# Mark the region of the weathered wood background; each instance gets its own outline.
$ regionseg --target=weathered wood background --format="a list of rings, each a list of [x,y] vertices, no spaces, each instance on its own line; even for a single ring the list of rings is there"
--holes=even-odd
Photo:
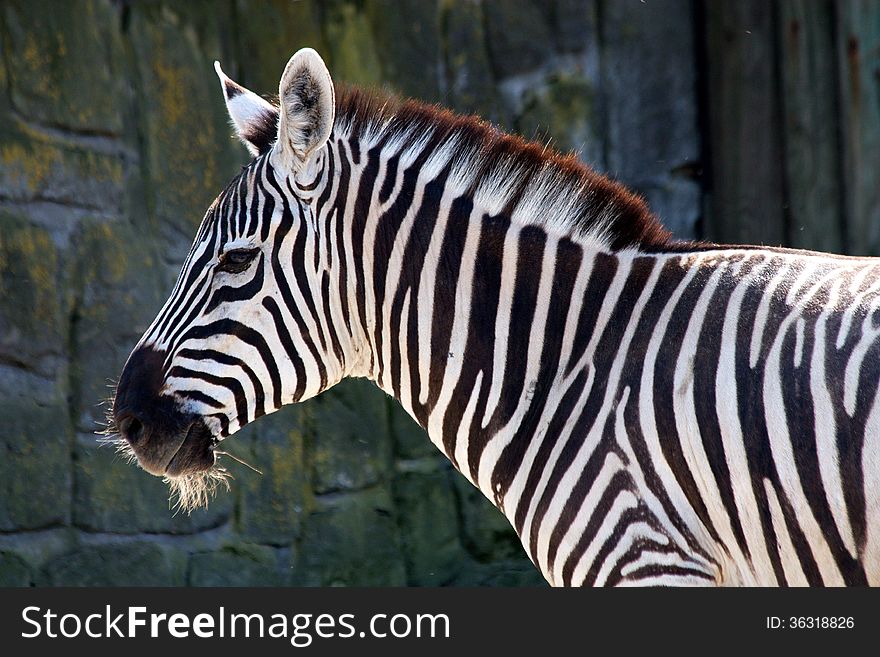
[[[721,241],[774,244],[863,255],[880,255],[880,3],[875,1],[783,0],[776,2],[749,0],[741,2],[705,2],[698,6],[705,29],[705,114],[708,119],[705,135],[709,166],[703,189],[707,199],[705,236]]]
[[[260,93],[274,93],[286,59],[302,45],[318,48],[338,80],[373,85],[479,114],[506,128],[578,151],[586,162],[639,190],[678,236],[880,255],[880,0],[188,0],[2,0],[0,15],[0,584],[88,585],[331,584],[534,584],[540,581],[503,518],[453,470],[393,402],[365,381],[346,383],[310,402],[261,419],[231,440],[229,449],[264,470],[262,478],[241,468],[230,492],[220,494],[208,510],[186,516],[170,514],[163,484],[96,446],[94,432],[108,384],[168,293],[204,210],[244,161],[245,151],[231,136],[211,62],[219,58],[228,74]]]

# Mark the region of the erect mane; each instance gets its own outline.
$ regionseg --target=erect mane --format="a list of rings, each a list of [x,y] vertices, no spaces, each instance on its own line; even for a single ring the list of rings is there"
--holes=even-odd
[[[448,167],[447,185],[453,184],[492,214],[504,213],[517,223],[539,225],[558,233],[580,236],[614,251],[626,248],[648,251],[674,248],[670,232],[664,228],[642,199],[619,183],[594,171],[571,154],[563,154],[545,145],[505,133],[475,116],[461,116],[438,106],[337,84],[336,91],[337,106],[334,133],[338,137],[356,137],[366,149],[382,143],[382,149],[400,154],[402,164],[430,152],[422,165],[437,173]]]

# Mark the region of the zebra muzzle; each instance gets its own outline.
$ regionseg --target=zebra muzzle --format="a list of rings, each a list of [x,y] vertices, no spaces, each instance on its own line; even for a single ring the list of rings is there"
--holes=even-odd
[[[152,474],[159,476],[178,477],[208,470],[215,465],[214,448],[216,441],[211,430],[199,416],[182,411],[174,398],[161,394],[165,353],[148,347],[139,347],[131,355],[124,368],[117,388],[113,411],[113,416],[120,436],[127,442],[142,468]]]

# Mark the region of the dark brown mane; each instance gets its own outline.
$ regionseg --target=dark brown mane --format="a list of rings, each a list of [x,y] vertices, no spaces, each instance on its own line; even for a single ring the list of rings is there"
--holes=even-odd
[[[512,212],[523,199],[523,195],[538,183],[551,184],[557,199],[567,201],[570,209],[559,225],[575,234],[599,236],[613,250],[633,247],[644,251],[679,250],[671,235],[648,208],[643,199],[615,181],[598,173],[571,154],[563,154],[545,145],[505,133],[476,116],[461,116],[441,107],[337,83],[335,131],[359,136],[367,134],[380,135],[384,139],[396,138],[403,141],[403,149],[414,145],[427,134],[433,134],[432,148],[454,137],[456,145],[456,164],[473,168],[472,188],[476,189],[493,173],[510,169],[514,175],[506,182],[507,212]],[[540,207],[548,214],[552,213],[555,204],[547,203]],[[537,223],[548,223],[546,219],[535,217]]]

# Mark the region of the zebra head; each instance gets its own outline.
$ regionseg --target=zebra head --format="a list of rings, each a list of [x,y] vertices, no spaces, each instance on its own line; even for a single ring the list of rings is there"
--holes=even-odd
[[[319,256],[315,200],[323,188],[335,107],[334,87],[326,67],[317,52],[304,48],[290,59],[281,78],[278,108],[234,82],[215,64],[233,126],[255,159],[225,189],[208,210],[170,296],[127,360],[118,383],[111,418],[119,435],[118,443],[149,473],[167,478],[184,506],[205,501],[205,485],[224,476],[216,461],[218,443],[247,423],[286,404],[309,398],[343,378],[346,337],[332,329],[316,310],[332,304],[341,290],[331,279],[327,259]]]

